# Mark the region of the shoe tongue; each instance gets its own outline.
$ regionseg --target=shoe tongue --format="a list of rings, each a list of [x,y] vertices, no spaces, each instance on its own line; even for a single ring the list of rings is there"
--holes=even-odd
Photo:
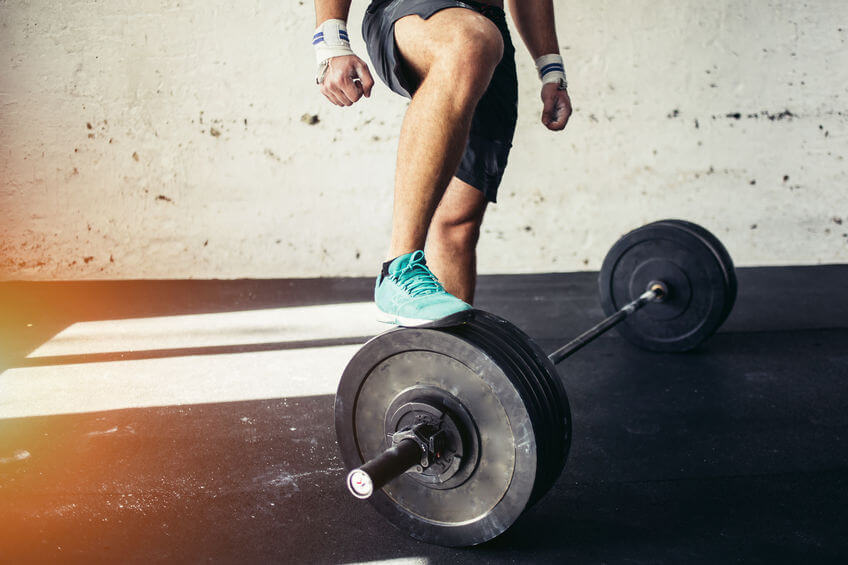
[[[390,274],[395,275],[399,274],[405,267],[415,264],[426,264],[423,251],[418,250],[411,253],[399,256],[390,263],[388,269]]]

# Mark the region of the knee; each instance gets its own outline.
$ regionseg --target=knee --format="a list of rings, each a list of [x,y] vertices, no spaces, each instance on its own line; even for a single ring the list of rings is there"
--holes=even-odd
[[[451,75],[457,87],[467,84],[480,90],[481,95],[486,88],[494,70],[503,57],[504,43],[501,34],[496,25],[483,16],[475,13],[463,19],[462,25],[458,25],[450,40],[442,47],[440,57],[441,62]]]
[[[496,25],[483,16],[478,16],[473,23],[469,24],[463,32],[465,36],[456,38],[460,49],[460,55],[464,57],[469,65],[486,69],[489,72],[493,71],[503,57],[504,43],[501,34]]]

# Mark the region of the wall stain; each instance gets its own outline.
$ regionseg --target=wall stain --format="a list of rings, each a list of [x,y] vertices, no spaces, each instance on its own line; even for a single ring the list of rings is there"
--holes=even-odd
[[[772,121],[777,121],[790,120],[799,117],[798,115],[793,113],[790,110],[786,109],[777,113],[770,113],[769,111],[765,110],[755,113],[730,112],[723,115],[713,115],[710,117],[714,120],[724,118],[735,120],[740,120],[744,118],[749,119],[758,119],[763,118]]]

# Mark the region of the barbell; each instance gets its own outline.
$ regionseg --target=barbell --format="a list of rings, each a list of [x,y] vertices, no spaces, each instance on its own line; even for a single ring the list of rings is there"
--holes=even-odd
[[[683,220],[660,220],[633,230],[619,239],[605,256],[599,276],[601,303],[607,318],[547,356],[521,329],[498,316],[476,309],[464,324],[439,329],[396,328],[372,338],[354,355],[342,374],[335,402],[335,426],[340,451],[348,472],[347,487],[354,496],[367,500],[394,525],[415,539],[444,546],[468,546],[485,542],[503,533],[555,483],[565,465],[571,439],[571,415],[567,395],[555,366],[614,326],[624,338],[641,348],[664,352],[685,351],[695,348],[715,332],[729,315],[735,301],[737,285],[733,262],[721,242],[703,227]]]

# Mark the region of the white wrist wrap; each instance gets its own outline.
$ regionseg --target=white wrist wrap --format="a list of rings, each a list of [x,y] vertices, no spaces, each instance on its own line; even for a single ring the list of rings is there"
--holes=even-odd
[[[333,57],[348,55],[354,54],[350,47],[349,38],[345,22],[339,19],[331,19],[322,23],[315,31],[312,42],[315,49],[317,61],[319,64]]]
[[[558,54],[548,54],[537,58],[535,62],[539,76],[543,84],[552,83],[559,83],[564,87],[568,86],[564,67],[563,58]]]

